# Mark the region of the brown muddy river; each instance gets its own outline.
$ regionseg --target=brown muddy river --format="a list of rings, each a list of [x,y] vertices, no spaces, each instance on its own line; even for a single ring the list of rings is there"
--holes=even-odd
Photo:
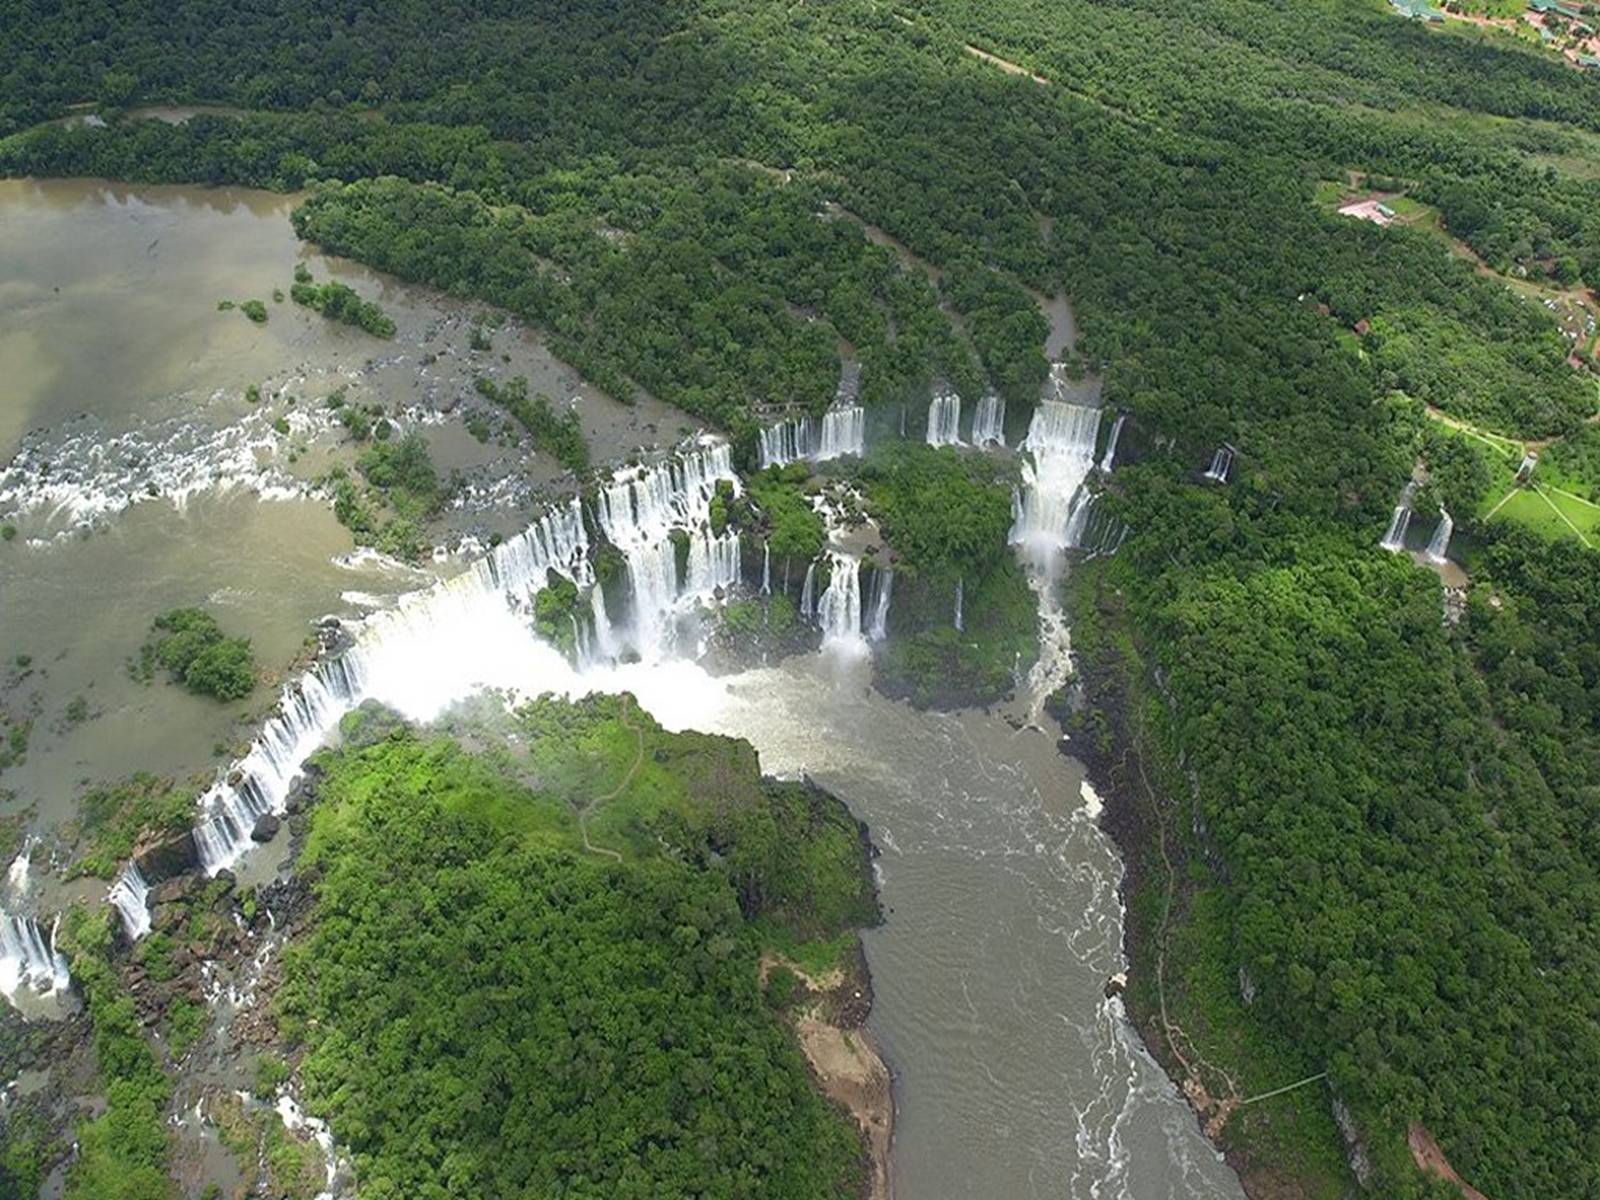
[[[445,528],[520,529],[520,499],[564,474],[553,460],[473,438],[454,409],[471,397],[473,373],[528,377],[533,388],[577,405],[597,459],[691,427],[684,414],[646,399],[629,408],[592,391],[524,329],[491,329],[492,351],[470,351],[470,330],[483,312],[322,254],[295,239],[288,217],[295,198],[242,189],[132,186],[80,180],[0,180],[0,521],[15,525],[16,539],[0,544],[0,709],[34,721],[26,762],[0,773],[1,815],[31,809],[41,830],[73,815],[82,785],[143,770],[180,778],[215,767],[213,748],[250,734],[254,715],[277,698],[270,679],[290,663],[323,614],[357,616],[431,576],[363,556],[339,566],[354,544],[309,482],[352,451],[319,400],[337,387],[425,432],[440,470],[465,469],[482,504],[446,514]],[[225,706],[162,683],[137,685],[124,669],[156,614],[181,604],[203,604],[232,632],[247,633],[270,680],[245,701]],[[285,301],[297,261],[378,301],[399,326],[395,339],[381,340]],[[264,300],[270,319],[260,326],[217,301]],[[90,716],[73,724],[63,714],[80,695]],[[265,399],[253,406],[243,396],[254,383]],[[273,430],[278,417],[291,423],[290,435]]]

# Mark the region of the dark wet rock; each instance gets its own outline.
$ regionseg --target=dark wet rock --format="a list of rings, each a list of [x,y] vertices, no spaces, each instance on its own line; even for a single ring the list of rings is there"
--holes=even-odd
[[[1127,980],[1125,974],[1119,973],[1108,978],[1104,987],[1104,995],[1106,999],[1111,999],[1125,994],[1127,986]]]
[[[280,819],[272,813],[263,813],[257,820],[251,832],[251,839],[259,844],[271,841],[277,834],[281,824]]]
[[[322,772],[312,764],[307,764],[307,770],[295,780],[285,798],[284,807],[286,815],[296,815],[309,808],[317,800],[317,782]]]
[[[135,851],[134,861],[147,882],[155,884],[195,870],[200,866],[198,848],[191,831],[186,831]]]
[[[237,878],[231,870],[222,869],[213,877],[212,885],[218,897],[225,896],[234,890],[237,884]]]

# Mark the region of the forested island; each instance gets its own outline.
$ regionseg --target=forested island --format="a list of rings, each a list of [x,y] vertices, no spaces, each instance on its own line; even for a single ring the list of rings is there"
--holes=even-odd
[[[1408,22],[1378,0],[1009,0],[783,6],[758,0],[517,4],[70,5],[11,0],[0,11],[14,54],[0,79],[0,173],[254,187],[297,195],[293,231],[308,244],[527,322],[592,386],[620,402],[664,401],[728,440],[705,520],[713,539],[737,535],[712,644],[777,654],[812,645],[836,530],[857,538],[863,615],[889,586],[874,684],[933,708],[1001,703],[1025,688],[1051,601],[1063,604],[1076,668],[1050,703],[1098,785],[1127,864],[1127,1014],[1254,1196],[1587,1197],[1600,1187],[1600,338],[1600,80],[1492,28]],[[861,833],[836,802],[801,784],[763,783],[747,746],[660,729],[627,698],[525,705],[497,732],[381,726],[319,760],[299,861],[305,876],[276,1021],[306,1099],[361,1164],[361,1195],[850,1195],[867,1177],[859,1133],[814,1091],[779,1015],[823,998],[793,998],[875,914]],[[85,916],[65,929],[112,1103],[88,1123],[67,1195],[165,1196],[166,1176],[112,1168],[161,1159],[166,1078],[114,981],[131,953]],[[535,582],[538,631],[575,661],[620,619],[603,587],[626,573],[603,510],[616,465],[593,463],[575,422],[525,384],[482,378],[473,420],[507,417],[566,471],[599,601],[556,572]],[[1040,404],[1066,392],[1111,414],[1089,438],[1096,540],[1040,605],[1012,549],[1033,467],[1014,450]],[[449,491],[400,441],[375,443],[336,493],[346,526],[386,551],[417,560]],[[840,456],[769,454],[776,425],[837,416],[846,379],[866,435]],[[382,340],[394,325],[360,296],[304,279],[295,299]],[[1,1168],[25,1195],[60,1156],[12,1117]],[[191,924],[256,902],[199,889],[174,898]],[[665,557],[676,584],[706,567],[683,535]],[[1071,300],[1073,336],[1048,353],[1055,296]],[[933,428],[941,396],[970,421],[949,440]],[[219,106],[175,122],[140,115],[154,104]],[[982,444],[969,419],[987,402],[1000,436]],[[449,1002],[465,979],[482,1006]]]

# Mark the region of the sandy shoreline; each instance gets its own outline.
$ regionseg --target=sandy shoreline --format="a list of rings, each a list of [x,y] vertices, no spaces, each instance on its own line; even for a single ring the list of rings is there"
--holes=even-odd
[[[863,1134],[868,1172],[862,1195],[869,1200],[889,1200],[893,1193],[890,1158],[894,1118],[892,1079],[888,1067],[864,1026],[872,1004],[871,978],[859,945],[847,966],[820,976],[809,975],[791,961],[765,954],[759,966],[763,986],[772,968],[781,964],[793,972],[805,987],[805,995],[787,1014],[814,1080],[824,1095],[849,1113]]]

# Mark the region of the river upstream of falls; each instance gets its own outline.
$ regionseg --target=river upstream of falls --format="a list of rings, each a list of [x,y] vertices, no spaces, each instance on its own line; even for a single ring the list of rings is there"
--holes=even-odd
[[[868,654],[815,653],[720,677],[675,654],[644,655],[644,663],[575,669],[493,591],[473,591],[476,568],[462,554],[445,571],[467,581],[412,626],[402,600],[373,654],[359,691],[425,721],[485,685],[535,693],[631,690],[664,726],[747,737],[771,774],[808,775],[840,796],[871,828],[886,922],[863,937],[876,995],[869,1026],[895,1076],[894,1184],[898,1199],[1235,1200],[1243,1194],[1172,1085],[1143,1050],[1104,983],[1123,968],[1118,855],[1095,821],[1099,804],[1029,696],[1011,713],[924,714],[872,691]],[[72,435],[99,440],[140,430],[123,400],[151,401],[143,415],[187,422],[209,402],[219,430],[240,427],[239,387],[274,372],[350,381],[391,405],[417,403],[465,349],[470,316],[348,266],[336,272],[379,294],[401,323],[401,337],[379,362],[350,334],[285,306],[263,330],[214,311],[218,297],[271,294],[301,252],[286,228],[286,200],[253,194],[27,183],[0,188],[0,212],[18,218],[0,248],[15,305],[0,317],[0,360],[16,386],[9,407],[0,404],[0,468],[28,436],[36,459],[61,457]],[[66,820],[78,785],[143,768],[173,775],[216,768],[237,710],[219,710],[173,689],[135,685],[121,668],[155,611],[202,601],[254,638],[262,659],[284,668],[315,617],[387,612],[396,593],[420,588],[432,574],[352,558],[322,499],[304,493],[264,500],[249,481],[201,479],[185,504],[139,502],[143,478],[105,483],[92,532],[79,526],[58,468],[49,513],[32,517],[0,566],[0,652],[36,661],[40,711],[59,714],[74,695],[86,696],[92,717],[84,724],[40,720],[29,762],[8,774],[0,816],[33,807],[40,826]],[[1091,464],[1095,434],[1062,408],[1056,425],[1031,432],[1042,480],[1060,477],[1068,501]],[[579,408],[601,458],[654,432],[681,433],[665,408],[624,410],[595,397]],[[797,455],[859,452],[862,423],[848,404],[833,411]],[[504,368],[562,383],[561,371],[505,331],[495,347],[517,358]],[[1052,511],[1020,500],[1015,540],[1031,560],[1030,540]],[[1047,662],[1064,667],[1065,637],[1058,609],[1046,605]],[[738,569],[709,546],[701,572],[711,581]],[[249,870],[270,873],[282,849],[249,849]],[[941,413],[940,440],[959,440],[959,403]],[[1003,437],[1003,412],[984,415],[975,441]],[[193,311],[155,300],[157,286],[191,293]],[[99,327],[133,329],[123,350],[94,339]],[[37,902],[41,918],[72,897],[60,891]],[[117,265],[102,281],[88,257]],[[13,487],[42,486],[13,467]],[[71,495],[97,495],[86,477]],[[45,945],[26,953],[51,965]]]

